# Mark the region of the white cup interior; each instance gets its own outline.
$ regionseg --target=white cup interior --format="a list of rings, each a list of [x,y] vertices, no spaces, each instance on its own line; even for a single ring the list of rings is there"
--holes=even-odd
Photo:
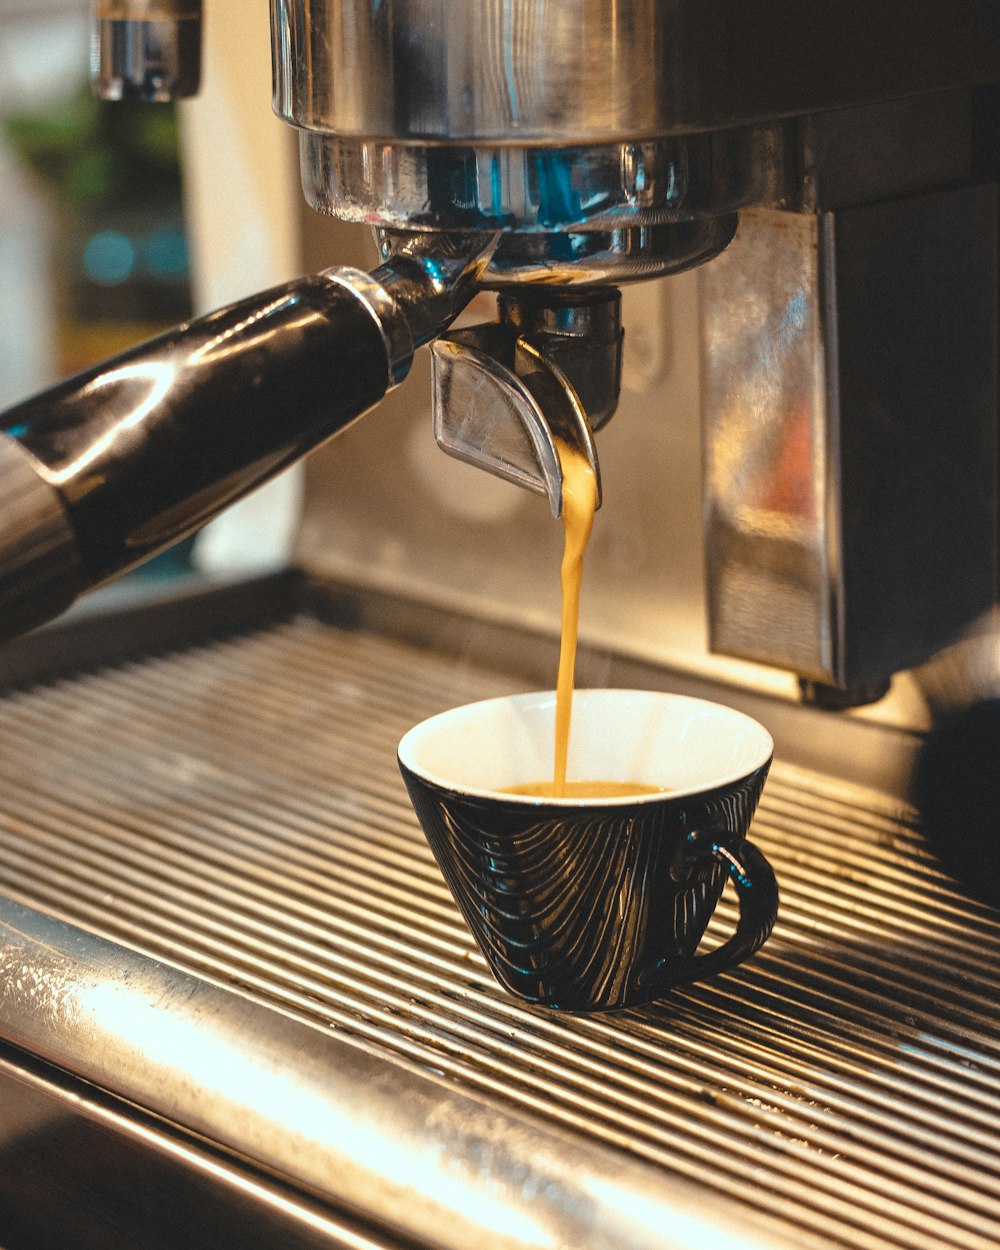
[[[731,708],[703,700],[662,692],[603,689],[575,691],[567,773],[570,780],[636,782],[669,789],[673,793],[696,793],[740,779],[769,761],[774,748],[771,736],[757,721]],[[499,698],[455,708],[426,720],[406,734],[399,745],[399,759],[410,771],[446,789],[485,795],[525,783],[549,780],[553,776],[555,693],[546,691]],[[618,801],[635,803],[636,795]],[[589,800],[559,800],[584,803]]]

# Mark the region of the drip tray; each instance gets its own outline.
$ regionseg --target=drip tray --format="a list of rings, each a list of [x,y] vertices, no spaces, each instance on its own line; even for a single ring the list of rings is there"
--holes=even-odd
[[[89,671],[68,673],[63,647],[60,675],[32,684],[23,671],[0,704],[0,939],[0,1035],[11,1086],[44,1088],[66,1108],[189,1155],[204,1171],[237,1176],[296,1229],[290,1244],[470,1246],[794,1246],[986,1250],[1000,1244],[1000,1050],[995,1007],[1000,991],[997,914],[965,901],[938,871],[901,803],[778,757],[752,830],[782,884],[781,917],[766,948],[744,966],[643,1008],[605,1017],[570,1017],[519,1005],[492,982],[419,832],[395,764],[395,742],[414,722],[451,705],[524,688],[525,681],[460,653],[447,655],[357,623],[358,613],[309,611]],[[733,924],[737,905],[726,893],[718,924]],[[0,1185],[0,1214],[18,1199]]]

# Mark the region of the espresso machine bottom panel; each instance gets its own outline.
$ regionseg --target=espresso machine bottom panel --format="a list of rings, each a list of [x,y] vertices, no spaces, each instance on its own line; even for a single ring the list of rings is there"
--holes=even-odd
[[[8,690],[0,701],[0,963],[0,1088],[49,1105],[48,1124],[70,1113],[119,1136],[125,1161],[166,1141],[201,1162],[198,1183],[158,1190],[160,1203],[197,1203],[211,1173],[265,1196],[269,1222],[286,1212],[290,1244],[373,1246],[703,1245],[985,1250],[1000,1243],[1000,1032],[996,1023],[1000,954],[997,914],[966,900],[937,869],[905,802],[800,764],[773,722],[779,752],[751,834],[774,865],[782,889],[780,920],[764,949],[742,967],[634,1011],[578,1017],[520,1005],[493,983],[423,840],[396,767],[395,742],[415,722],[449,706],[537,684],[551,657],[547,642],[528,665],[488,664],[463,645],[462,626],[422,619],[410,630],[400,609],[345,595],[297,595],[245,622],[191,605],[195,620],[222,622],[220,637],[193,640],[142,618],[126,661],[102,662],[98,643],[75,673],[55,629],[9,653]],[[0,1119],[0,1242],[9,1250],[45,1244],[45,1226],[63,1228],[32,1187],[17,1188],[9,1166],[40,1133]],[[718,941],[737,914],[727,891],[706,941]],[[94,621],[73,628],[107,638],[130,627]],[[29,645],[45,655],[36,681],[24,665]],[[133,1235],[132,1246],[167,1244]]]

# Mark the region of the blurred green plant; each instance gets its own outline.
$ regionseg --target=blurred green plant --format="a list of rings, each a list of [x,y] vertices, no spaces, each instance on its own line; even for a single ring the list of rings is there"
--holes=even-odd
[[[173,105],[99,101],[86,90],[39,113],[9,116],[3,124],[9,144],[27,167],[43,180],[59,203],[82,208],[136,207],[180,197],[177,114]]]

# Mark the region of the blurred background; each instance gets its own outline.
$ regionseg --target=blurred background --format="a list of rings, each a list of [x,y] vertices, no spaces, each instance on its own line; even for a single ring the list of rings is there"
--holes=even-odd
[[[0,0],[0,331],[0,409],[182,320],[301,273],[300,214],[293,136],[270,113],[267,7],[251,14],[232,0],[215,0],[206,29],[202,94],[180,106],[97,101],[89,90],[90,29],[88,0]],[[293,473],[198,540],[196,557],[206,568],[272,565],[286,561],[299,499],[298,475]],[[140,573],[158,575],[189,567],[196,544],[190,539]]]
[[[0,309],[0,402],[3,406],[187,316],[191,310],[190,262],[182,202],[177,115],[175,108],[101,103],[92,97],[87,83],[89,35],[86,4],[75,0],[0,0],[0,274],[5,298]]]

